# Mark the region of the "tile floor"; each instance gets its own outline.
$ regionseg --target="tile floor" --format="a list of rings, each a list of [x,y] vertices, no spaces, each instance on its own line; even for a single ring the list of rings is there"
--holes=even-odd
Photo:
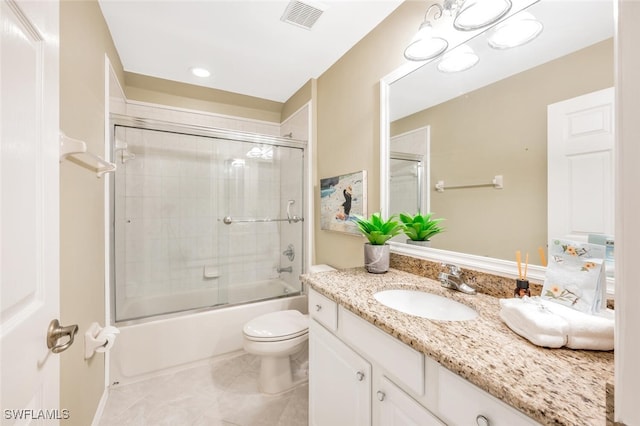
[[[308,386],[306,382],[283,394],[274,396],[261,394],[258,390],[259,359],[252,355],[242,353],[231,358],[212,360],[209,364],[131,384],[112,387],[99,426],[158,426],[162,425],[189,426],[303,426],[308,425]],[[308,364],[304,354],[292,360],[296,377],[306,377]]]

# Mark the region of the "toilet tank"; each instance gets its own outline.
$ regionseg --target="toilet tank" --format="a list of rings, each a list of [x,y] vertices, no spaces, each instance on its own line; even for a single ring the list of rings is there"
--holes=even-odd
[[[318,265],[311,265],[309,271],[309,273],[315,273],[322,272],[335,271],[336,269],[326,264],[320,264]]]

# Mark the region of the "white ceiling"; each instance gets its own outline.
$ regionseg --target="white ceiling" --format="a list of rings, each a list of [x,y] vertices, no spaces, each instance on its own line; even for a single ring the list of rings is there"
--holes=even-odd
[[[310,79],[318,77],[402,3],[402,0],[345,0],[303,1],[325,11],[310,31],[280,20],[288,4],[287,0],[99,0],[100,5],[125,71],[203,86],[280,102],[284,102]],[[192,67],[203,67],[212,71],[209,78],[196,78],[188,70]]]

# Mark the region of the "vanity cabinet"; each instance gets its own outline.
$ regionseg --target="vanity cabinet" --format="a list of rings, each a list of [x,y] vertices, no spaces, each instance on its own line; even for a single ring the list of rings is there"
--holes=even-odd
[[[362,425],[385,426],[390,425],[403,426],[478,425],[482,426],[521,425],[525,426],[538,424],[531,419],[440,365],[435,361],[410,347],[327,298],[310,289],[309,294],[310,329],[309,338],[309,390],[310,394],[309,421],[310,426],[342,426]]]
[[[401,342],[340,307],[334,302],[310,289],[309,296],[309,310],[311,318],[309,329],[309,399],[309,426],[393,425],[400,426],[440,426],[444,424],[426,408],[410,396],[407,392],[425,395],[424,376],[424,356]],[[394,381],[403,385],[398,386]]]

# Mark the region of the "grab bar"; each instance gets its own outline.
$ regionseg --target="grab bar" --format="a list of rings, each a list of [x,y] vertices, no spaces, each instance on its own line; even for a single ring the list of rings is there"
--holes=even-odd
[[[230,216],[225,216],[222,220],[223,223],[229,225],[233,223],[249,223],[272,222],[284,222],[295,223],[305,220],[302,217],[294,216],[291,218],[279,218],[249,219],[234,219]]]

